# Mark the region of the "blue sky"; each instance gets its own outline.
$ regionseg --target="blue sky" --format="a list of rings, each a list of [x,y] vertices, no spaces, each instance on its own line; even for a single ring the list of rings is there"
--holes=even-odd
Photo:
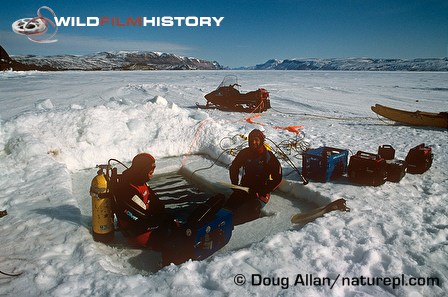
[[[12,55],[34,54],[39,55],[72,54],[85,54],[110,50],[142,50],[166,52],[218,61],[221,65],[233,67],[260,64],[270,59],[307,58],[335,58],[358,57],[385,58],[424,58],[448,56],[448,0],[324,0],[320,1],[302,0],[285,0],[269,1],[265,0],[217,1],[168,1],[151,0],[123,1],[84,0],[72,1],[51,0],[43,1],[2,1],[0,13],[0,44]],[[120,17],[122,24],[127,17],[190,16],[224,17],[220,27],[153,27],[133,26],[121,27],[108,25],[92,27],[59,27],[56,37],[58,42],[50,44],[42,44],[31,42],[24,36],[14,33],[11,28],[12,23],[18,19],[37,16],[37,8],[45,5],[51,7],[58,17],[77,16],[83,21],[88,17]],[[44,12],[44,16],[51,16]]]

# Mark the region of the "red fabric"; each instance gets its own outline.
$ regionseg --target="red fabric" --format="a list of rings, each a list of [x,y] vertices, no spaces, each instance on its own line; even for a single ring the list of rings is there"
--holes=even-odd
[[[264,195],[258,195],[258,199],[260,199],[263,203],[267,204],[270,199],[270,195],[268,192],[267,194],[263,196]]]
[[[152,231],[148,231],[136,236],[128,236],[127,238],[129,245],[139,247],[146,247],[148,246],[148,242],[151,235]],[[130,184],[134,188],[140,193],[147,208],[149,207],[149,201],[150,191],[149,187],[145,184],[143,185],[137,186]],[[119,220],[119,226],[125,230],[129,227],[130,223],[128,221],[124,220]]]
[[[149,239],[151,235],[152,231],[148,231],[146,232],[141,234],[137,236],[132,237],[128,237],[128,241],[130,245],[134,246],[143,247],[147,247],[148,245]]]
[[[137,236],[127,236],[128,244],[132,246],[139,247],[148,247],[148,243],[151,236],[152,231],[150,230],[149,230]],[[120,228],[124,230],[126,230],[129,226],[130,225],[128,221],[118,219],[118,223]]]
[[[136,186],[132,184],[130,185],[135,188],[141,195],[143,197],[143,201],[148,209],[149,203],[150,190],[148,186],[145,184],[137,186]]]

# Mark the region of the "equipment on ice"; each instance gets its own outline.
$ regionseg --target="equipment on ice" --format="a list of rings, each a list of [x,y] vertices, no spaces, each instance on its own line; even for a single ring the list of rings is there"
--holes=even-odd
[[[431,166],[433,162],[433,157],[432,148],[423,143],[411,149],[408,153],[405,160],[408,164],[407,172],[413,174],[421,174],[427,171]]]
[[[357,151],[356,155],[351,156],[348,167],[348,174],[349,180],[357,184],[372,186],[377,186],[381,185],[385,183],[387,178],[386,164],[386,160],[380,156],[380,155],[361,151]]]
[[[90,190],[90,194],[92,198],[92,230],[94,241],[109,242],[114,239],[114,221],[111,198],[107,195],[103,195],[108,192],[108,184],[103,170],[107,169],[107,165],[98,165],[99,169],[96,176],[92,179]]]
[[[225,77],[217,89],[204,96],[207,101],[206,105],[201,105],[197,104],[198,107],[203,108],[215,108],[227,111],[248,112],[263,112],[270,108],[269,92],[266,89],[262,88],[246,93],[241,93],[239,90],[240,85],[238,84],[237,77],[233,75],[230,75]]]
[[[385,159],[386,165],[386,180],[392,182],[399,182],[406,175],[407,165],[407,161],[395,159],[395,149],[390,145],[383,145],[378,147],[378,154],[381,158]]]

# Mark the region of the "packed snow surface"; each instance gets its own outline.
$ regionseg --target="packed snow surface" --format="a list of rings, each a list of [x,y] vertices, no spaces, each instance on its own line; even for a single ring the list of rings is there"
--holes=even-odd
[[[402,109],[440,112],[448,110],[448,73],[254,71],[159,71],[151,72],[0,72],[0,210],[7,209],[8,215],[0,218],[1,255],[0,271],[22,275],[14,277],[0,275],[0,296],[379,296],[444,296],[448,290],[448,130],[403,126],[380,120],[369,108],[376,103]],[[272,197],[262,218],[234,228],[230,243],[208,259],[158,268],[159,256],[152,251],[129,248],[118,234],[116,244],[105,244],[93,241],[91,231],[91,200],[88,192],[91,180],[96,174],[95,166],[116,158],[128,164],[138,152],[149,152],[157,158],[156,175],[181,173],[204,189],[217,189],[216,183],[228,180],[227,167],[234,157],[222,150],[244,142],[238,135],[247,135],[254,127],[263,130],[268,138],[277,144],[293,142],[296,135],[280,127],[303,125],[304,140],[313,148],[328,146],[355,151],[377,152],[378,146],[388,144],[396,148],[396,158],[403,160],[411,147],[424,143],[433,149],[434,164],[426,173],[419,175],[408,174],[398,183],[389,182],[377,187],[353,185],[346,177],[325,183],[313,182],[303,185],[299,175],[283,159],[284,181]],[[272,109],[249,121],[252,114],[197,109],[195,102],[205,103],[204,95],[213,90],[227,74],[237,74],[244,93],[262,87],[270,92]],[[352,212],[332,212],[305,225],[291,225],[291,215],[331,202],[344,197]],[[295,165],[301,170],[301,155],[284,148]]]

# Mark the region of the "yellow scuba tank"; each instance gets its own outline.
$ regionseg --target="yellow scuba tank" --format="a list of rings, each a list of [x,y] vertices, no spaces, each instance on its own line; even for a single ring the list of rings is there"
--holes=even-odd
[[[106,177],[103,171],[104,168],[107,168],[107,165],[99,165],[99,169],[96,176],[92,180],[90,189],[90,193],[92,200],[92,230],[94,241],[109,242],[114,239],[114,222],[111,198],[107,194],[108,190]]]

